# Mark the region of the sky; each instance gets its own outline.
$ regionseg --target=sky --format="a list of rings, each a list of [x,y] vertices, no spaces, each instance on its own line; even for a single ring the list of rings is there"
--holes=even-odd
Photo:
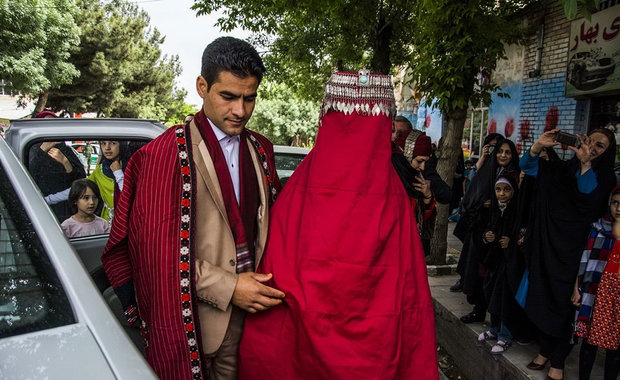
[[[250,33],[240,29],[225,33],[221,31],[214,25],[221,13],[196,17],[196,11],[190,9],[194,0],[138,0],[134,2],[148,13],[151,19],[151,26],[157,28],[166,38],[162,48],[164,53],[170,55],[177,54],[184,72],[177,78],[178,86],[187,89],[186,103],[196,105],[202,105],[202,100],[198,95],[195,88],[196,77],[200,74],[201,58],[204,48],[217,37],[224,36],[232,36],[243,39],[249,37]]]

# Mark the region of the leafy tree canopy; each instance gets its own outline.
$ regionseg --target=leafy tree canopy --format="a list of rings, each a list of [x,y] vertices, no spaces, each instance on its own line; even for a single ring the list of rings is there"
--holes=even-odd
[[[564,8],[564,13],[568,19],[573,19],[577,16],[578,10],[589,20],[592,13],[596,12],[598,10],[599,0],[559,0],[562,4]]]
[[[72,82],[50,93],[48,104],[54,109],[64,109],[74,112],[94,112],[106,117],[135,117],[167,120],[179,105],[179,97],[184,97],[185,93],[175,88],[174,81],[181,71],[177,56],[162,56],[160,46],[165,39],[158,30],[149,26],[150,17],[136,5],[125,0],[114,0],[109,2],[85,0],[78,0],[80,12],[76,20],[81,29],[81,43],[72,49],[70,61],[80,70],[81,75]]]
[[[184,100],[187,93],[184,89],[183,91],[178,91],[175,95],[175,101],[172,107],[173,111],[166,119],[165,124],[168,126],[183,124],[186,116],[190,114],[196,114],[200,110],[200,106],[191,104],[187,104]]]
[[[0,78],[11,81],[13,91],[32,98],[36,97],[47,90],[69,82],[80,74],[73,64],[69,62],[69,50],[79,43],[79,30],[75,20],[78,11],[74,0],[22,0],[18,1],[0,0],[0,19],[3,25],[0,29]]]
[[[466,2],[447,0],[423,0],[419,7],[419,18],[413,41],[415,49],[412,55],[411,64],[416,89],[428,97],[436,99],[436,104],[443,113],[449,116],[453,110],[466,110],[469,103],[476,104],[481,100],[489,105],[491,92],[497,90],[497,86],[488,81],[499,57],[504,58],[504,43],[512,43],[519,42],[527,32],[513,16],[526,5],[527,1],[520,2],[509,0],[479,0]]]
[[[234,0],[198,0],[192,7],[200,14],[208,14],[222,9],[225,15],[218,20],[218,24],[225,32],[240,27],[254,32],[254,42],[265,49],[265,61],[271,79],[284,82],[293,90],[307,98],[319,100],[323,91],[323,85],[336,67],[356,71],[364,66],[375,72],[388,73],[392,67],[406,63],[410,52],[410,45],[415,27],[415,0],[372,0],[342,1],[320,0],[305,2],[292,2],[284,0],[277,0],[266,2],[253,2]]]
[[[318,123],[318,116],[320,105],[315,101],[302,100],[289,88],[284,84],[278,84],[271,82],[264,82],[259,86],[257,104],[247,127],[266,136],[275,144],[284,145],[291,145],[294,141],[297,145],[306,146],[312,146],[317,133]]]

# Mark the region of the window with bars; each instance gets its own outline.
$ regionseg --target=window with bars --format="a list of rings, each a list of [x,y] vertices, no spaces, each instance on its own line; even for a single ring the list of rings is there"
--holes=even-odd
[[[620,4],[620,0],[600,0],[599,3],[599,10],[603,10],[609,8],[618,4]]]

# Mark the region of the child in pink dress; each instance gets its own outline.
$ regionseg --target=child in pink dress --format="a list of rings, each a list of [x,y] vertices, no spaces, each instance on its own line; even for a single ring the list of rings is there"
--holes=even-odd
[[[103,234],[107,234],[110,230],[110,226],[108,222],[102,218],[94,214],[101,199],[101,195],[97,186],[93,181],[86,179],[80,179],[73,182],[70,190],[68,199],[73,215],[65,220],[61,225],[66,236],[70,238],[80,237]]]

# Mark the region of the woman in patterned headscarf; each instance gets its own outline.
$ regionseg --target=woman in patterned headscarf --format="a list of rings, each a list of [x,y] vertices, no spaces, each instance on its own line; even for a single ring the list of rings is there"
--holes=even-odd
[[[408,134],[405,141],[403,154],[395,153],[392,154],[392,162],[410,198],[415,214],[418,231],[421,235],[433,227],[428,225],[434,222],[434,216],[436,213],[436,201],[433,193],[431,189],[430,181],[426,180],[423,174],[426,164],[432,153],[432,147],[430,138],[425,134],[416,130]]]

